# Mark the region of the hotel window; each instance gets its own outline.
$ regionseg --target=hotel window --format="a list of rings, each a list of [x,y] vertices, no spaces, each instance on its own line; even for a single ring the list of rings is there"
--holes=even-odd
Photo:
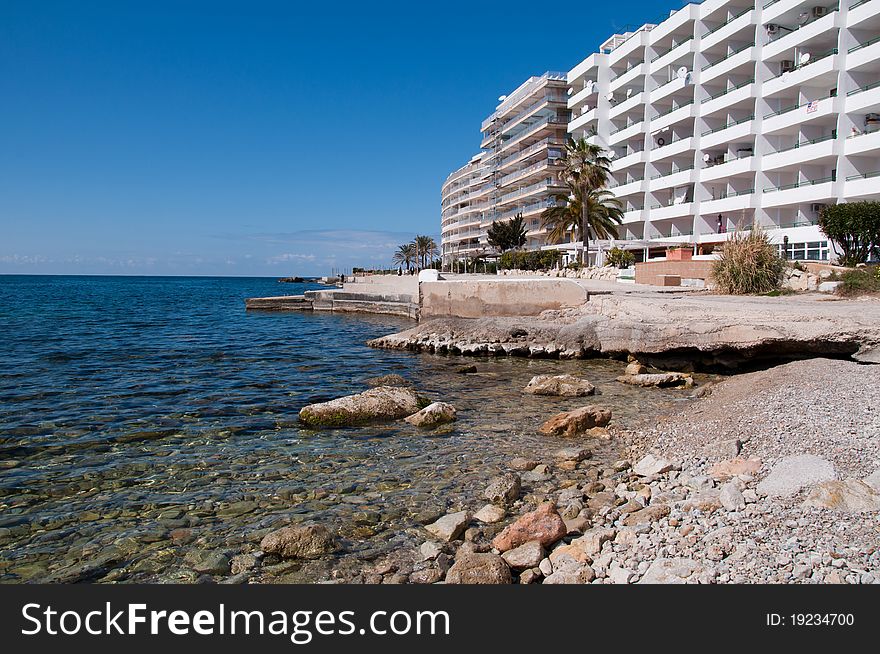
[[[792,260],[823,261],[827,261],[829,257],[827,240],[818,242],[794,243],[788,243],[787,259]],[[784,246],[779,243],[778,248],[779,254],[784,256],[783,250]]]

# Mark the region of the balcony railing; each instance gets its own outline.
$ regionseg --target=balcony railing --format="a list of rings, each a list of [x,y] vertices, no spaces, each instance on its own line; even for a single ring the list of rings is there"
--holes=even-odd
[[[750,188],[740,191],[722,191],[719,195],[718,199],[723,199],[747,195],[750,195],[754,193],[754,188]]]
[[[640,177],[633,177],[633,178],[623,182],[608,185],[609,189],[627,185],[632,183],[644,181],[644,177],[642,176]]]
[[[785,74],[797,71],[811,64],[813,64],[828,57],[838,54],[838,48],[832,48],[832,49],[810,58],[807,62],[798,64],[791,69],[791,71],[786,71],[772,77],[767,80],[768,81],[780,78]]]
[[[852,47],[848,49],[848,53],[852,53],[861,49],[867,47],[876,43],[880,41],[880,36],[878,36],[869,40],[865,42]]]
[[[750,78],[744,82],[727,89],[701,100],[701,103],[705,103],[723,96],[734,91],[754,83],[754,78]]]
[[[675,111],[693,105],[693,99],[683,104],[675,106],[656,115],[652,120],[655,120],[670,114]]]
[[[765,115],[764,116],[765,119],[791,112],[800,108],[805,107],[815,102],[816,103],[820,102],[820,100],[814,100],[801,103],[784,107],[778,110]]]
[[[796,143],[793,145],[777,150],[776,153],[786,152],[801,148],[810,145],[836,139],[836,133]]]
[[[702,38],[704,38],[719,30],[737,19],[753,10],[753,7],[750,6],[734,16],[730,18],[725,22],[714,28],[705,33]]]
[[[693,40],[692,36],[678,43],[674,43],[671,47],[663,52],[656,55],[650,60],[652,63],[657,60],[681,46]]]
[[[553,145],[557,145],[561,146],[565,144],[565,140],[550,138],[546,138],[534,144],[503,159],[501,161],[498,165],[499,168],[503,167],[519,158],[525,157],[530,155],[546,146]]]
[[[614,77],[610,78],[609,83],[613,82],[624,75],[625,75],[635,68],[642,65],[644,63],[644,59],[634,64],[630,65],[623,71],[615,75]]]
[[[613,130],[609,132],[609,136],[613,136],[619,132],[629,128],[644,121],[638,120],[640,121],[634,121],[628,122],[628,124],[622,127]]]
[[[652,150],[656,150],[673,144],[684,140],[692,138],[692,136],[683,136],[681,137],[674,137],[668,142],[663,143],[662,145],[659,144],[653,147]]]
[[[722,131],[731,127],[745,123],[750,121],[754,119],[754,115],[750,114],[749,116],[740,120],[736,121],[730,122],[720,127],[709,130],[702,133],[701,136],[705,136],[713,134]]]
[[[718,60],[714,62],[705,64],[701,69],[701,71],[704,71],[711,67],[716,65],[750,48],[754,47],[754,41],[732,52]]]
[[[871,0],[860,0],[847,8],[850,10],[852,10],[870,1]]]
[[[880,177],[880,171],[872,171],[870,172],[862,173],[846,177],[846,181],[853,181],[861,179],[868,179],[876,177]]]
[[[793,183],[794,184],[785,185],[777,187],[764,188],[762,192],[766,193],[792,189],[810,186],[835,181],[834,176],[830,176],[813,180],[805,180]]]
[[[880,86],[880,81],[878,81],[849,91],[846,95],[849,96],[876,88]]]
[[[765,9],[766,9],[775,4],[780,1],[778,0],[770,0],[770,1],[763,5],[762,8]]]
[[[688,166],[676,167],[668,173],[662,173],[652,176],[649,180],[654,180],[670,176],[682,172],[689,171],[694,169],[694,165],[692,164]]]

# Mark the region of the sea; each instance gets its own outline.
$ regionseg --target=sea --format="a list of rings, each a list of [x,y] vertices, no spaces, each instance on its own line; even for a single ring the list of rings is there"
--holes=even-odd
[[[554,413],[584,405],[586,399],[531,396],[521,391],[533,375],[571,373],[587,377],[598,387],[598,396],[587,400],[611,408],[618,425],[669,412],[688,400],[686,392],[639,389],[614,382],[626,363],[606,360],[477,359],[373,349],[365,341],[415,325],[405,318],[361,314],[245,311],[244,298],[301,293],[320,284],[288,284],[269,278],[195,277],[29,276],[0,276],[0,582],[215,582],[225,577],[203,561],[256,551],[261,536],[277,527],[300,522],[321,522],[340,537],[341,551],[322,560],[264,570],[252,580],[321,581],[351,575],[391,551],[416,547],[427,538],[422,525],[448,511],[480,508],[482,488],[516,456],[549,462],[553,451],[571,443],[537,435],[537,427]],[[389,373],[404,375],[426,397],[455,404],[459,419],[450,426],[427,432],[400,421],[352,428],[310,430],[299,426],[297,413],[304,405],[366,390],[368,378]],[[478,366],[474,375],[459,371],[465,363]],[[602,454],[612,460],[618,454],[610,444]]]

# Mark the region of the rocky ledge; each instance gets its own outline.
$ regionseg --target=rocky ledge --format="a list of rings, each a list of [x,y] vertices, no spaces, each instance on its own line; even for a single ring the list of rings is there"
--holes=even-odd
[[[704,294],[668,295],[631,293],[593,296],[581,307],[543,312],[535,317],[437,318],[404,331],[369,341],[373,347],[456,354],[563,358],[620,357],[631,353],[644,363],[669,369],[716,368],[734,369],[746,362],[815,356],[838,356],[880,362],[880,302],[875,299],[843,300],[825,296],[733,297]]]

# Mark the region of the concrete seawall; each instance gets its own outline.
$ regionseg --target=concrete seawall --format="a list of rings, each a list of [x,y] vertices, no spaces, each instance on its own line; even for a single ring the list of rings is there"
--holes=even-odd
[[[428,282],[420,283],[420,317],[424,319],[442,317],[475,318],[490,316],[534,316],[545,310],[579,306],[588,300],[587,291],[572,279],[535,279],[463,280]]]

